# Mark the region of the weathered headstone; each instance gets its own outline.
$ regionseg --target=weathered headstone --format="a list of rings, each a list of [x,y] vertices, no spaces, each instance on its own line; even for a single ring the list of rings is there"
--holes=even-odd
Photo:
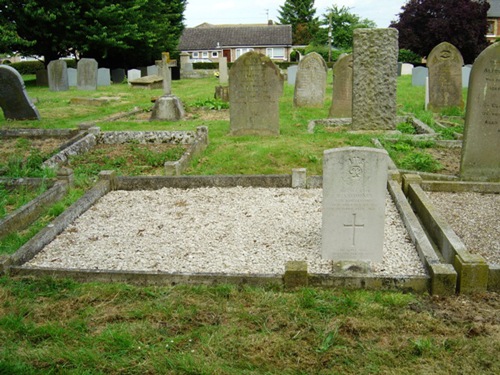
[[[113,83],[118,84],[123,82],[125,78],[125,70],[120,68],[115,69],[111,70],[111,78]]]
[[[182,52],[180,55],[180,66],[181,74],[185,74],[184,73],[188,75],[193,72],[193,65],[190,59],[190,55],[186,52]]]
[[[462,87],[464,88],[468,88],[470,76],[471,68],[473,66],[469,65],[466,65],[462,67]]]
[[[219,84],[222,86],[226,86],[228,83],[229,75],[228,77],[228,72],[227,57],[220,57],[219,60]]]
[[[315,52],[313,52],[308,54],[299,62],[295,84],[294,99],[294,105],[298,107],[321,107],[324,105],[324,101],[326,89],[327,75],[328,68],[322,56]]]
[[[40,116],[38,111],[29,98],[25,89],[24,81],[18,71],[7,65],[0,65],[0,106],[3,111],[5,119],[12,120],[39,120]]]
[[[383,257],[385,210],[385,203],[387,179],[388,153],[384,150],[361,147],[350,147],[326,150],[324,153],[323,172],[322,246],[322,255],[324,259],[331,259],[337,261],[381,262]]]
[[[425,86],[426,79],[428,76],[428,68],[420,66],[419,66],[412,69],[412,86]]]
[[[36,73],[36,85],[40,87],[43,86],[48,86],[48,71],[44,69],[42,70],[37,70]]]
[[[353,99],[352,130],[376,130],[395,129],[397,122],[396,109],[397,68],[398,48],[398,32],[395,28],[377,29],[360,28],[354,30],[353,49]]]
[[[100,68],[98,69],[97,78],[97,86],[110,86],[111,84],[111,80],[110,69],[106,68]]]
[[[77,90],[84,90],[91,91],[97,89],[98,64],[95,59],[86,58],[82,58],[77,65]]]
[[[77,85],[77,69],[73,68],[69,68],[67,69],[68,75],[68,85],[71,87],[76,87]]]
[[[290,85],[295,85],[298,67],[298,65],[292,65],[287,68],[287,83]]]
[[[429,110],[438,112],[446,108],[456,107],[463,108],[462,87],[462,73],[461,69],[463,64],[463,59],[457,48],[448,42],[443,42],[433,48],[427,59],[427,64],[429,71]]]
[[[461,178],[469,180],[500,181],[500,57],[500,41],[484,49],[476,59],[472,67],[469,85],[465,121],[464,136],[460,172]]]
[[[151,66],[147,66],[147,75],[159,75],[159,70],[157,65],[149,65]]]
[[[270,58],[256,52],[251,51],[244,54],[236,60],[229,72],[230,112],[230,135],[279,135],[279,99],[283,92],[283,79],[279,70]]]
[[[411,75],[413,70],[414,66],[413,64],[405,63],[403,63],[401,67],[401,75]]]
[[[130,81],[137,80],[135,79],[141,78],[141,71],[137,69],[130,69],[129,71],[128,69],[127,76],[129,84],[130,86]]]
[[[62,60],[54,60],[50,61],[47,67],[48,72],[49,90],[52,91],[65,91],[69,90],[68,77],[67,69],[67,65],[66,61]]]
[[[333,68],[333,86],[332,101],[329,112],[329,117],[334,118],[345,118],[352,117],[352,89],[353,67],[353,57],[351,53],[340,57],[334,65]]]

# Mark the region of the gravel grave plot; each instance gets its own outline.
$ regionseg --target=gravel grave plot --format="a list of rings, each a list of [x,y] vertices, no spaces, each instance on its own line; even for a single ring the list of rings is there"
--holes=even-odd
[[[451,226],[455,232],[462,240],[469,252],[483,256],[489,264],[493,264],[500,265],[500,194],[486,194],[470,192],[453,193],[443,192],[426,192],[435,206]]]
[[[113,191],[104,196],[29,262],[27,266],[76,269],[155,271],[174,273],[284,274],[286,261],[299,260],[307,261],[309,272],[327,274],[332,272],[332,261],[321,259],[322,189],[260,188],[211,188],[183,189],[165,188],[153,191]],[[410,239],[394,204],[387,194],[384,257],[383,263],[372,264],[373,274],[381,276],[396,276],[425,275],[426,272]]]

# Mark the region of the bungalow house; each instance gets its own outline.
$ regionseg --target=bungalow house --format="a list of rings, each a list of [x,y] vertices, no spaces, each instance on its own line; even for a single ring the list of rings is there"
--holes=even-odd
[[[500,0],[488,0],[490,7],[487,13],[488,26],[487,37],[489,42],[493,42],[500,38]]]
[[[188,53],[193,61],[218,61],[218,57],[226,57],[228,62],[233,62],[240,56],[245,53],[252,50],[266,55],[276,61],[289,61],[290,55],[292,48],[292,30],[291,25],[274,25],[271,20],[268,24],[252,25],[213,25],[205,23],[195,27],[185,29],[180,39],[179,51]]]

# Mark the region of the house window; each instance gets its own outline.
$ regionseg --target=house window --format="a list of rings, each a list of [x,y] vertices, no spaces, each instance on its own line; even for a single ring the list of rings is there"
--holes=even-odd
[[[493,20],[489,20],[488,22],[487,35],[495,35],[495,21]]]
[[[243,48],[239,49],[236,49],[236,58],[238,58],[242,55],[247,52],[253,51],[253,48]]]
[[[218,51],[213,51],[211,55],[212,58],[218,58],[219,54]]]
[[[203,53],[202,51],[202,58],[208,58],[208,52],[204,51]]]
[[[285,60],[285,49],[281,47],[277,48],[267,48],[266,50],[266,54],[269,58],[274,59],[280,59]]]
[[[192,55],[193,58],[199,58],[199,52],[193,52]]]

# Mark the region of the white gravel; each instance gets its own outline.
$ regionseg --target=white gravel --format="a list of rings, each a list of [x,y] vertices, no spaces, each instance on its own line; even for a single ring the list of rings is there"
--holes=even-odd
[[[332,262],[321,259],[321,209],[322,189],[260,188],[236,188],[163,189],[151,191],[114,191],[101,198],[92,208],[82,215],[30,262],[28,266],[77,269],[123,270],[195,273],[283,274],[287,260],[307,260],[309,272],[326,274],[332,271]],[[386,276],[425,275],[425,270],[408,236],[394,204],[388,195],[386,202],[386,214],[384,260],[381,264],[372,264],[373,274]]]

